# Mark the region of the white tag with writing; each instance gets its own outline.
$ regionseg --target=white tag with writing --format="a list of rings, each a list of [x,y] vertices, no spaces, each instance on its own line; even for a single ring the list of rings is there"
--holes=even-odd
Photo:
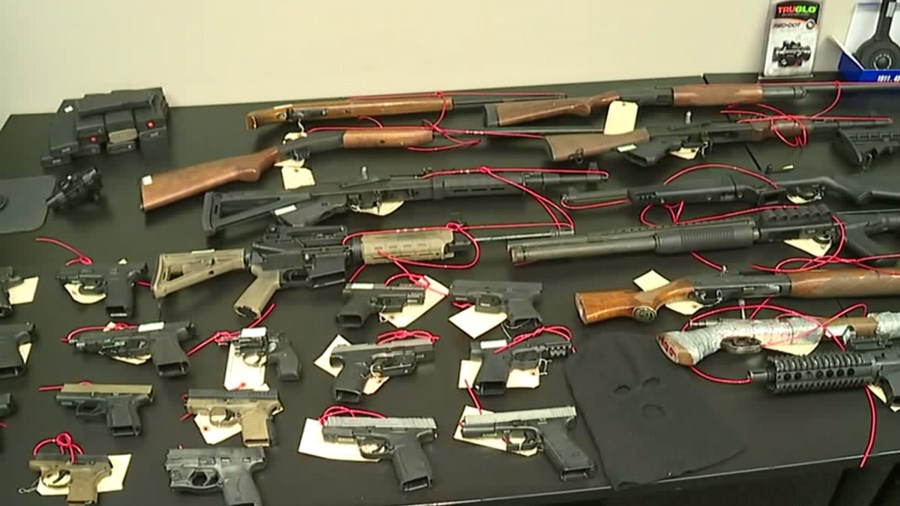
[[[257,363],[249,363],[240,356],[235,349],[234,343],[230,343],[229,347],[225,375],[223,385],[225,389],[230,391],[237,390],[256,390],[262,387],[265,383],[266,366],[264,357]]]
[[[211,445],[216,445],[236,435],[241,433],[241,426],[239,422],[232,425],[222,426],[216,426],[211,423],[208,415],[202,414],[196,414],[193,420],[206,444]]]
[[[534,368],[525,370],[519,369],[511,369],[506,384],[506,388],[537,388],[540,384],[540,372],[539,368]],[[481,360],[461,360],[458,381],[458,389],[467,389],[467,385],[472,387],[482,364]]]
[[[64,284],[64,288],[75,302],[86,305],[98,303],[106,298],[106,294],[84,294],[79,292],[79,284],[72,283]]]
[[[670,155],[683,159],[688,160],[692,160],[696,158],[699,152],[699,148],[681,148],[681,149],[674,151],[669,152]]]
[[[506,452],[506,443],[501,437],[491,438],[463,438],[462,433],[461,424],[463,417],[467,416],[483,414],[493,414],[492,412],[483,409],[480,411],[476,407],[465,406],[454,434],[453,439],[460,441],[494,449]],[[508,452],[528,457],[538,453],[538,449],[534,448],[530,450]],[[520,442],[514,439],[510,441],[514,443]]]
[[[330,359],[332,351],[336,346],[343,345],[350,345],[351,343],[338,334],[322,354],[313,363],[318,367],[334,377],[337,377],[343,367],[342,365],[332,366]],[[386,376],[376,376],[372,375],[367,380],[363,388],[363,394],[370,395],[378,391],[383,384],[387,382],[390,378]]]
[[[811,255],[815,257],[822,257],[831,249],[831,241],[823,243],[812,239],[790,239],[783,241],[784,243]]]
[[[507,314],[503,312],[496,313],[476,312],[475,306],[471,306],[450,317],[448,320],[472,338],[475,339],[503,323],[507,318]]]
[[[350,209],[354,212],[379,216],[386,216],[394,212],[402,206],[405,201],[385,201],[387,202],[382,202],[373,207],[365,208],[361,208],[357,206],[350,206]]]
[[[886,404],[887,402],[887,398],[883,390],[880,386],[876,385],[867,385],[867,388],[881,401]],[[891,405],[890,408],[892,412],[896,412],[900,411],[900,405]]]
[[[360,462],[378,462],[378,459],[369,459],[362,456],[359,452],[359,447],[355,442],[347,443],[328,442],[324,440],[322,433],[322,426],[317,419],[306,419],[299,444],[298,451],[300,453],[327,459],[334,460]]]
[[[8,289],[9,304],[13,305],[29,304],[34,301],[39,279],[38,277],[30,277],[22,280],[22,282]]]
[[[283,186],[286,190],[301,188],[315,185],[315,179],[311,170],[302,166],[302,164],[298,166],[296,164],[301,163],[295,160],[291,159],[283,162],[279,162],[276,166],[280,166]]]
[[[422,305],[409,304],[404,307],[402,311],[391,313],[380,313],[379,315],[381,320],[391,324],[398,328],[406,328],[432,308],[446,298],[449,291],[444,285],[428,276],[424,276],[424,280],[429,284],[425,291],[424,301]]]
[[[637,103],[617,100],[608,105],[607,112],[603,134],[619,134],[632,132],[635,126],[639,107]]]
[[[108,455],[111,466],[111,474],[101,479],[97,484],[97,493],[103,493],[119,491],[124,490],[124,482],[129,468],[132,454],[125,454],[123,455]],[[49,485],[43,480],[39,480],[36,491],[40,496],[54,496],[67,495],[70,479],[67,475],[66,477],[61,477],[58,485],[54,486],[51,480]]]
[[[632,280],[642,291],[648,291],[656,289],[669,283],[669,281],[654,270],[649,271],[636,279]],[[694,301],[683,301],[667,304],[666,307],[680,314],[688,316],[694,314],[704,306]]]

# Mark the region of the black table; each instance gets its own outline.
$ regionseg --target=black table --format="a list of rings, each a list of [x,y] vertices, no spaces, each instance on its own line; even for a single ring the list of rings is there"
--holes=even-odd
[[[0,265],[12,265],[20,274],[41,276],[36,303],[17,307],[11,322],[34,321],[39,334],[26,377],[1,382],[0,390],[12,392],[20,407],[3,432],[6,447],[0,461],[0,504],[59,504],[62,500],[17,495],[15,489],[30,484],[36,476],[25,464],[35,442],[68,430],[88,453],[132,453],[134,457],[124,491],[100,496],[100,504],[222,504],[221,495],[179,495],[170,491],[163,464],[166,448],[204,446],[192,423],[177,421],[183,412],[180,396],[190,388],[220,388],[224,372],[224,351],[208,348],[193,356],[190,376],[173,380],[158,379],[152,367],[132,367],[97,356],[77,354],[58,340],[73,328],[106,323],[102,305],[80,306],[71,302],[53,276],[70,254],[60,249],[33,241],[37,235],[65,240],[100,262],[126,258],[154,263],[158,253],[245,246],[255,234],[229,234],[207,241],[199,228],[199,196],[145,215],[139,208],[138,179],[144,174],[252,151],[278,142],[287,127],[244,131],[244,113],[271,104],[173,108],[171,115],[169,149],[79,160],[77,169],[97,165],[103,174],[107,202],[99,208],[52,215],[40,231],[0,237]],[[300,384],[280,384],[271,380],[287,410],[274,419],[280,444],[267,450],[269,466],[254,477],[267,504],[355,504],[507,502],[541,504],[600,499],[614,495],[601,471],[589,480],[563,483],[543,457],[521,458],[453,441],[451,433],[464,405],[471,404],[466,391],[455,389],[459,360],[468,357],[470,340],[446,320],[455,310],[442,303],[414,325],[440,335],[435,363],[422,366],[415,375],[391,380],[379,393],[366,399],[362,407],[395,416],[431,416],[437,419],[441,438],[426,447],[435,474],[433,489],[401,495],[389,464],[357,464],[327,461],[296,453],[304,418],[317,417],[331,402],[331,378],[311,364],[338,332],[355,342],[368,342],[389,327],[373,323],[358,331],[341,331],[334,322],[340,288],[283,290],[276,295],[277,308],[265,325],[289,334],[305,368]],[[629,493],[676,489],[805,470],[852,468],[858,464],[868,435],[869,413],[863,394],[857,391],[774,398],[757,386],[722,386],[691,376],[697,392],[742,440],[746,448],[739,456],[695,474],[638,489]],[[574,290],[629,288],[632,279],[652,267],[673,279],[707,269],[686,255],[666,258],[645,255],[512,268],[501,245],[486,245],[481,263],[470,271],[423,271],[448,285],[454,278],[544,281],[544,296],[539,308],[547,322],[571,326],[578,342],[615,329],[643,330],[648,333],[680,327],[684,319],[665,310],[651,326],[622,320],[584,328],[570,302]],[[412,174],[425,167],[541,167],[546,157],[539,142],[490,140],[474,148],[431,153],[373,150],[322,154],[309,162],[319,181],[350,179],[365,165],[371,175]],[[112,438],[103,423],[84,423],[54,403],[53,393],[38,393],[37,386],[77,381],[153,383],[156,403],[142,411],[145,431],[140,438]],[[253,277],[235,272],[170,296],[159,306],[145,288],[137,288],[135,322],[191,319],[204,337],[220,329],[237,329],[249,322],[232,313],[231,304]],[[545,220],[540,207],[527,198],[499,197],[484,200],[411,203],[385,219],[356,214],[334,220],[357,231],[444,223],[451,218],[473,224]],[[50,115],[14,115],[0,133],[0,154],[6,178],[42,174],[38,161],[45,147]],[[540,388],[482,400],[486,408],[498,411],[553,406],[572,402],[560,362],[553,363]],[[612,154],[599,159],[600,167],[610,172],[609,188],[661,182],[666,176],[694,162],[669,158],[656,168],[638,168]],[[766,163],[796,163],[794,152],[777,147],[717,146],[709,160],[759,170],[766,165],[757,162],[773,150]],[[871,463],[888,466],[900,458],[900,431],[884,406],[879,406],[880,423]],[[636,209],[617,208],[574,213],[580,232],[637,225]],[[735,270],[755,262],[772,264],[794,252],[782,244],[708,255]],[[701,83],[698,77],[635,82],[611,82],[545,87],[577,96],[628,86]],[[736,378],[764,360],[762,356],[739,357],[720,354],[703,361],[704,371]],[[675,124],[683,120],[684,110],[646,109],[639,114],[641,124]],[[802,171],[849,170],[818,149],[808,152]],[[781,301],[810,314],[830,314],[840,310],[841,301]],[[480,113],[450,113],[444,127],[480,126]],[[599,455],[582,423],[573,431],[577,443],[599,462]],[[366,268],[361,280],[382,281],[397,270],[384,266]],[[224,190],[280,187],[277,173],[254,185],[234,184]],[[602,125],[603,114],[590,119],[575,118],[547,123]],[[694,109],[693,121],[718,119],[718,111]],[[897,308],[898,299],[883,299],[877,309]],[[416,118],[388,119],[387,124],[411,124]],[[878,113],[891,112],[874,103],[869,103]]]

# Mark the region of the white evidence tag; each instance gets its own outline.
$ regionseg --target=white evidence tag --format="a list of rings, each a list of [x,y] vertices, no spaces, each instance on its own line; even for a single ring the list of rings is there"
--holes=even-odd
[[[237,353],[233,342],[229,346],[224,380],[223,385],[225,389],[230,391],[239,390],[256,390],[262,387],[265,383],[266,365],[264,357],[258,363],[249,363]]]
[[[306,419],[302,433],[298,449],[298,453],[314,456],[331,460],[362,462],[378,462],[378,459],[369,459],[362,456],[356,443],[331,442],[325,441],[322,432],[322,426],[317,419]]]
[[[634,284],[638,286],[643,291],[648,291],[656,289],[669,283],[670,281],[655,271],[651,270],[641,276],[633,280]],[[687,316],[693,315],[704,306],[694,301],[683,301],[667,304],[666,307],[680,314]]]
[[[314,362],[315,365],[332,376],[336,378],[343,368],[343,365],[331,366],[331,355],[334,348],[340,345],[348,345],[352,344],[340,335],[337,335],[328,346],[325,350]],[[364,395],[371,395],[378,391],[382,385],[391,378],[387,376],[378,376],[370,375],[363,388]]]
[[[506,388],[525,388],[532,389],[537,388],[540,384],[540,369],[536,367],[531,369],[511,369],[507,379]],[[466,389],[474,384],[482,363],[481,361],[465,360],[461,360],[457,388],[460,389]]]
[[[34,301],[39,279],[38,277],[30,277],[22,280],[22,282],[8,289],[8,297],[11,305],[15,305],[28,304]]]
[[[503,312],[493,313],[479,312],[475,310],[475,306],[471,306],[450,317],[449,321],[459,328],[473,339],[477,338],[503,323],[507,318],[507,314]]]
[[[604,127],[603,134],[620,134],[632,132],[635,126],[639,107],[637,103],[617,100],[609,104]]]

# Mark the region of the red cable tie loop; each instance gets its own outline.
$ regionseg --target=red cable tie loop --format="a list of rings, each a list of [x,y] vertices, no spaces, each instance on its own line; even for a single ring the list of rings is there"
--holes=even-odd
[[[219,330],[212,334],[210,337],[199,343],[186,352],[186,356],[191,356],[210,344],[214,342],[221,345],[230,341],[239,335],[240,330],[233,331]],[[270,303],[260,316],[244,328],[254,328],[258,326],[262,323],[269,317],[276,307],[275,303]]]
[[[437,342],[440,338],[440,337],[425,330],[414,330],[410,331],[405,329],[397,329],[399,330],[390,331],[379,334],[376,338],[376,345],[381,345],[400,340],[413,338],[420,339],[428,339],[433,344]]]
[[[532,331],[519,334],[513,337],[510,342],[503,346],[495,349],[492,353],[498,354],[515,346],[525,341],[545,333],[554,334],[563,338],[567,341],[572,342],[572,331],[568,327],[561,325],[555,325],[551,326],[540,326]],[[572,353],[576,352],[574,346],[572,346]]]
[[[57,385],[47,385],[39,386],[37,390],[40,392],[57,391],[61,390],[64,386],[64,384],[59,384]],[[75,383],[81,385],[89,385],[94,384],[90,381],[86,380],[81,380]]]
[[[36,457],[42,448],[50,444],[55,444],[59,449],[61,454],[69,453],[71,462],[75,462],[75,455],[84,453],[83,448],[75,442],[70,433],[66,432],[61,432],[54,437],[45,439],[40,441],[33,447],[32,455]]]
[[[379,412],[353,408],[339,405],[332,405],[325,409],[318,419],[320,425],[324,425],[325,421],[332,416],[348,416],[352,417],[361,416],[377,418],[383,419],[387,417]]]
[[[467,380],[464,380],[464,384],[469,395],[474,404],[477,409],[479,414],[482,414],[483,408],[482,410],[482,405],[474,390],[470,385]]]
[[[65,242],[57,239],[46,237],[36,237],[35,241],[57,245],[78,256],[77,257],[69,260],[64,264],[68,266],[76,263],[80,263],[84,265],[92,265],[93,261],[92,259],[77,249]]]
[[[61,338],[61,342],[68,343],[78,334],[89,331],[109,331],[138,328],[136,325],[129,324],[122,322],[113,322],[112,325],[107,324],[102,326],[98,325],[94,326],[88,326],[77,328],[68,333],[65,337]]]

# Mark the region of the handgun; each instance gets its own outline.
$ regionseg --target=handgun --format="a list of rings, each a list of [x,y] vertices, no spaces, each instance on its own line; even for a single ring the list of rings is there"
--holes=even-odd
[[[39,480],[46,483],[55,480],[60,480],[62,476],[68,475],[68,489],[67,502],[68,506],[84,506],[96,503],[98,494],[97,488],[100,481],[112,474],[112,465],[107,455],[89,455],[75,454],[74,458],[68,454],[56,454],[38,453],[29,462],[29,468],[40,473]]]
[[[14,412],[15,408],[15,405],[13,397],[11,393],[0,394],[0,420],[5,418]],[[3,448],[2,445],[2,438],[0,438],[0,451],[1,453]]]
[[[393,313],[402,311],[407,305],[423,305],[425,297],[425,288],[411,283],[399,283],[395,285],[378,285],[371,283],[349,283],[343,288],[342,295],[344,304],[337,314],[337,323],[344,328],[360,328],[372,314],[378,312]]]
[[[190,321],[180,321],[178,322],[158,322],[143,324],[137,327],[117,330],[88,331],[77,334],[67,341],[80,351],[116,358],[138,359],[149,356],[161,377],[183,376],[188,373],[190,364],[187,356],[181,347],[180,343],[196,336],[195,328]]]
[[[428,339],[406,339],[384,344],[339,345],[332,349],[330,360],[332,366],[343,366],[335,381],[333,389],[333,397],[335,401],[345,403],[356,403],[360,401],[366,381],[372,376],[392,377],[410,374],[415,371],[419,362],[434,361],[434,344]]]
[[[453,302],[473,304],[476,312],[491,313],[506,313],[508,325],[514,327],[536,322],[540,323],[542,318],[539,312],[535,309],[534,304],[540,299],[543,285],[538,282],[518,282],[467,280],[453,280],[450,289],[450,296]]]
[[[74,284],[78,286],[78,292],[87,295],[106,295],[105,304],[108,315],[112,318],[129,318],[133,311],[134,300],[132,288],[136,282],[146,280],[147,272],[147,263],[124,263],[83,265],[79,264],[63,267],[56,277],[62,284]]]
[[[26,365],[19,351],[19,347],[24,344],[31,343],[34,325],[29,322],[18,324],[0,324],[0,379],[16,377],[24,375],[26,371]]]
[[[222,346],[233,344],[236,353],[241,356],[244,362],[250,365],[269,364],[275,365],[278,379],[282,381],[299,381],[301,368],[298,357],[289,338],[283,333],[270,333],[266,327],[243,328],[236,338],[218,342]]]
[[[560,473],[560,479],[565,480],[590,477],[595,468],[595,464],[585,452],[572,441],[568,433],[575,422],[577,414],[574,406],[561,407],[463,416],[461,423],[461,433],[464,438],[478,438],[483,437],[502,438],[506,443],[506,451],[514,452],[536,449],[546,454]]]
[[[520,369],[525,370],[532,369],[555,358],[566,358],[572,351],[572,343],[564,338],[554,335],[542,335],[508,347],[509,343],[505,340],[478,341],[471,343],[470,358],[482,362],[472,387],[477,393],[488,396],[505,394],[509,376],[512,369]]]
[[[272,390],[267,392],[246,390],[230,391],[223,391],[207,389],[189,389],[186,405],[186,412],[195,415],[199,414],[208,415],[211,425],[224,427],[240,424],[243,443],[248,447],[272,446],[275,442],[274,431],[270,430],[272,416],[283,408],[276,391]]]
[[[226,506],[262,506],[262,500],[253,479],[253,473],[266,467],[266,456],[263,448],[237,448],[215,447],[198,449],[171,449],[166,453],[165,470],[169,473],[171,489],[178,492],[197,493],[210,493],[222,490]]]
[[[430,487],[432,482],[432,473],[429,461],[421,446],[421,442],[432,442],[437,436],[437,426],[434,418],[357,418],[342,416],[333,416],[326,419],[322,431],[324,440],[330,442],[353,440],[358,444],[360,454],[364,457],[374,459],[391,459],[396,475],[403,493]]]
[[[9,289],[22,283],[23,279],[19,276],[15,275],[13,268],[8,266],[2,266],[0,269],[0,317],[5,317],[10,316],[13,312],[13,307],[10,300]]]
[[[100,384],[64,384],[55,399],[62,407],[74,407],[77,418],[94,418],[105,417],[106,424],[112,431],[113,436],[137,436],[141,433],[142,425],[139,413],[140,408],[152,403],[152,385]]]

